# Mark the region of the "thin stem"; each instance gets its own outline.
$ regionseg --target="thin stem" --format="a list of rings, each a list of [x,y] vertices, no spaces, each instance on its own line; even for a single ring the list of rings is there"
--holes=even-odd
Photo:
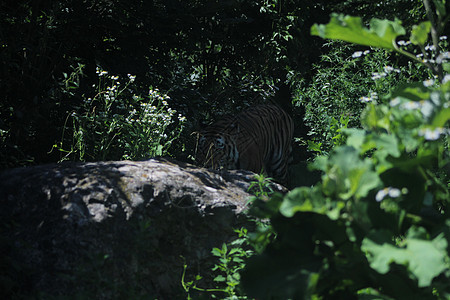
[[[440,53],[439,46],[439,33],[437,29],[437,27],[441,24],[436,23],[433,12],[430,5],[429,0],[423,0],[427,16],[431,23],[431,35],[433,43],[436,53],[436,57],[439,57]],[[443,70],[442,65],[441,63],[437,63],[434,67],[433,65],[432,71],[438,76],[439,81],[443,82],[442,81],[444,76],[443,75]],[[440,18],[438,15],[438,22],[440,23]]]

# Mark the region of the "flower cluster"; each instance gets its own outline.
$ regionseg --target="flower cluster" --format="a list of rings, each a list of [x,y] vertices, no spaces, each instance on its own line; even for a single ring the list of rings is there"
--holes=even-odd
[[[170,144],[181,134],[186,118],[169,106],[170,97],[160,92],[156,89],[150,89],[148,95],[141,96],[134,91],[136,76],[128,74],[124,84],[119,83],[122,77],[111,75],[107,72],[97,67],[98,84],[92,85],[96,93],[94,97],[85,99],[80,111],[73,112],[72,116],[77,127],[76,133],[77,149],[89,149],[90,152],[80,151],[80,161],[88,156],[95,159],[103,160],[107,157],[111,159],[143,159],[166,154]],[[109,153],[114,153],[115,157],[108,157]],[[87,143],[93,141],[92,145]]]
[[[383,72],[376,72],[372,73],[372,80],[378,80],[378,79],[386,77],[389,73],[393,72],[400,73],[401,71],[390,66],[384,66],[383,68]]]
[[[400,197],[402,193],[399,189],[391,187],[387,187],[377,192],[375,198],[377,202],[381,202],[386,196],[389,196],[391,198],[396,198]]]
[[[366,54],[370,53],[370,50],[367,50],[363,51],[357,51],[352,54],[352,58],[358,58],[364,55],[368,55]]]
[[[423,136],[426,140],[432,141],[437,140],[442,136],[440,135],[449,135],[449,131],[450,130],[439,127],[433,129],[427,128],[423,128],[419,130],[419,136]]]
[[[364,96],[360,97],[360,99],[359,100],[364,103],[372,102],[376,102],[378,99],[378,94],[375,92],[371,92],[369,96]]]
[[[96,72],[98,75],[100,77],[104,75],[107,75],[108,73],[107,71],[101,70],[101,69],[97,67],[96,70]]]

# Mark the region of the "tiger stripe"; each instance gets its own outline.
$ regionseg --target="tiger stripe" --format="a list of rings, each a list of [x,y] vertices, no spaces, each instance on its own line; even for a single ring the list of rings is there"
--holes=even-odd
[[[246,169],[257,173],[263,172],[281,182],[286,184],[288,165],[291,161],[292,143],[294,128],[293,121],[285,111],[275,105],[259,105],[251,108],[235,116],[229,116],[217,122],[198,132],[196,159],[200,165],[216,169]]]

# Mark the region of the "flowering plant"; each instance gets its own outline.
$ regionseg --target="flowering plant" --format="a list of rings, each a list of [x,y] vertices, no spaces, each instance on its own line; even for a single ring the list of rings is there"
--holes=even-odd
[[[134,160],[164,155],[168,154],[168,150],[171,144],[180,134],[187,119],[169,106],[170,97],[160,92],[156,89],[150,89],[148,95],[142,96],[134,91],[135,76],[128,74],[124,85],[119,80],[119,76],[111,75],[106,71],[97,68],[99,83],[92,86],[95,91],[93,97],[86,98],[76,111],[72,112],[67,119],[72,119],[72,142],[68,151],[62,142],[54,147],[65,153],[61,160],[73,159],[82,161],[91,160],[114,160],[127,159]]]

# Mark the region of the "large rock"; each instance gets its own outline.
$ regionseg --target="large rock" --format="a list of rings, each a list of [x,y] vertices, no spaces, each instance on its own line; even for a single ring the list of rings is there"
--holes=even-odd
[[[253,176],[250,172],[235,171],[220,175],[186,164],[153,159],[148,161],[134,162],[128,161],[93,163],[64,163],[9,170],[0,174],[0,210],[1,226],[0,291],[8,296],[1,299],[64,296],[97,299],[125,298],[166,299],[186,298],[181,286],[181,279],[184,263],[188,265],[187,280],[196,274],[208,272],[214,263],[210,251],[235,237],[233,229],[249,223],[244,212],[249,195],[247,191]]]

